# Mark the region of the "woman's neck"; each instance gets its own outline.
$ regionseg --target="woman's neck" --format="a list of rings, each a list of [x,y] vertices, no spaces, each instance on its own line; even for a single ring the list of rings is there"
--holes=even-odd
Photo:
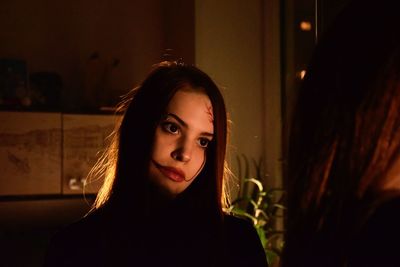
[[[148,214],[151,214],[155,212],[161,212],[170,207],[175,200],[175,198],[166,194],[163,192],[158,188],[152,185],[149,185],[145,203],[146,205],[146,210]]]

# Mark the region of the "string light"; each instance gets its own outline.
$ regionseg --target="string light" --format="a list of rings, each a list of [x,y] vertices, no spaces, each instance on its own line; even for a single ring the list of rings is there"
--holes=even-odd
[[[308,21],[301,21],[300,25],[300,29],[303,31],[311,31],[312,27],[311,23]]]

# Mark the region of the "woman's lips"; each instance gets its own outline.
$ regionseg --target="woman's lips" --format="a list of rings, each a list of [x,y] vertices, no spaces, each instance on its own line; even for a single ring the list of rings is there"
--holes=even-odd
[[[176,182],[182,182],[185,180],[185,176],[183,172],[183,171],[180,170],[172,167],[168,167],[162,166],[154,162],[156,167],[161,171],[161,173],[170,179]]]

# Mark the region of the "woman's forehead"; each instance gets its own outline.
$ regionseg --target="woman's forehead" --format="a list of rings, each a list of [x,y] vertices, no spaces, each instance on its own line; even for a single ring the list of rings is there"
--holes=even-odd
[[[181,118],[185,122],[194,126],[198,126],[204,128],[208,128],[208,130],[213,130],[213,111],[211,102],[208,96],[204,92],[191,90],[178,90],[173,97],[169,103],[167,107],[167,113],[171,113],[176,115]]]

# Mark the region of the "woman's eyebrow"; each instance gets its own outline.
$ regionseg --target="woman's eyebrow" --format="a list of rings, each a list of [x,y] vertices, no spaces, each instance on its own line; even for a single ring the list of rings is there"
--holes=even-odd
[[[207,136],[211,138],[215,137],[214,136],[214,134],[207,132],[202,132],[201,135],[203,136]]]
[[[175,114],[171,113],[167,113],[167,116],[170,116],[176,119],[183,127],[188,128],[188,124],[178,116]]]
[[[167,113],[167,116],[171,116],[172,117],[180,123],[183,127],[188,128],[188,124],[177,115],[173,113]],[[200,134],[206,136],[210,137],[214,137],[214,134],[212,133],[207,132],[203,132]]]

